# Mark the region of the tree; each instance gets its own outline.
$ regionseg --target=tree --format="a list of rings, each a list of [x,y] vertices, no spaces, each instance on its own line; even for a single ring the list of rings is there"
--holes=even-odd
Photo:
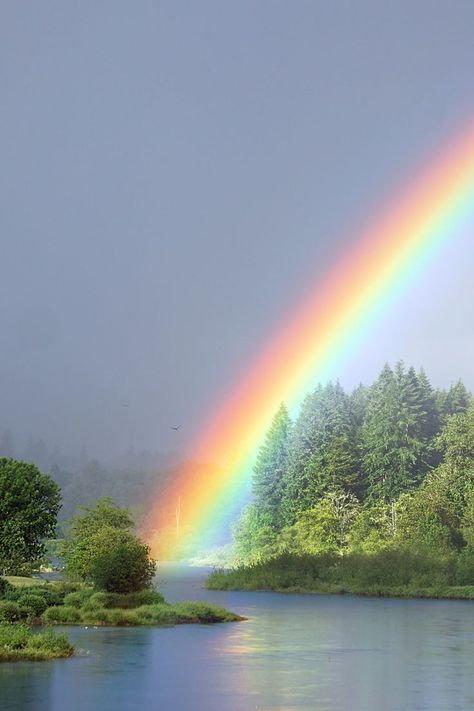
[[[277,535],[271,524],[271,520],[268,513],[264,513],[259,510],[253,501],[244,510],[234,529],[235,552],[237,560],[249,563],[255,562],[266,559],[275,554],[276,550],[275,546]]]
[[[61,556],[65,563],[66,572],[70,575],[94,583],[97,587],[116,592],[128,592],[149,586],[155,570],[155,562],[149,559],[149,547],[145,544],[132,532],[133,522],[128,511],[115,506],[109,497],[98,501],[94,507],[82,507],[82,513],[72,519],[69,533],[61,549]]]
[[[259,451],[254,469],[252,485],[252,491],[254,498],[254,504],[259,514],[267,518],[271,528],[278,531],[281,527],[281,503],[285,478],[288,464],[288,450],[292,424],[286,406],[282,404],[276,414],[262,446]]]
[[[388,547],[394,535],[395,524],[394,507],[382,502],[379,502],[374,505],[361,508],[354,520],[349,536],[349,548],[351,552],[362,553],[376,553]]]
[[[465,413],[472,401],[472,396],[467,390],[462,381],[458,380],[455,384],[451,385],[448,391],[442,391],[438,393],[438,404],[442,415],[448,417],[452,415]]]
[[[402,362],[396,364],[394,372],[387,364],[372,388],[363,429],[363,463],[368,479],[368,498],[373,502],[379,500],[391,503],[402,493],[415,487],[422,479],[428,468],[428,463],[424,459],[425,443],[422,432],[422,428],[425,416],[421,394],[415,372],[411,369],[407,374]]]
[[[317,502],[315,506],[309,510],[300,513],[294,526],[295,534],[295,543],[298,550],[303,553],[316,554],[336,552],[342,552],[348,543],[351,527],[359,511],[360,505],[355,497],[342,491],[338,490],[329,492]]]
[[[27,572],[39,561],[44,553],[43,539],[54,536],[61,496],[59,488],[49,476],[40,472],[36,465],[7,458],[0,458],[0,571],[6,574],[19,574]]]
[[[330,383],[324,387],[320,386],[304,401],[296,424],[291,442],[288,470],[282,504],[285,525],[292,525],[300,512],[311,509],[326,492],[335,489],[340,489],[350,493],[356,492],[360,485],[355,426],[351,401],[338,382],[336,384]]]
[[[97,588],[108,592],[125,593],[136,592],[150,587],[155,571],[155,562],[149,558],[150,551],[149,547],[130,532],[108,527],[103,527],[92,538],[95,552],[91,559],[90,572],[90,579]]]

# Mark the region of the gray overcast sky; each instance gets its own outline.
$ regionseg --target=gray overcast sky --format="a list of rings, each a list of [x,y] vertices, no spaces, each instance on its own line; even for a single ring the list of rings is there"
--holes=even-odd
[[[0,334],[0,429],[10,427],[19,438],[33,435],[75,452],[83,444],[101,457],[122,451],[130,445],[167,450],[184,446],[226,386],[261,347],[285,313],[357,235],[357,228],[447,139],[474,116],[474,3],[469,0],[328,1],[179,2],[100,0],[92,2],[3,0],[0,4],[0,215],[1,225]],[[472,230],[466,230],[388,315],[340,375],[345,386],[373,379],[385,360],[424,365],[434,384],[443,386],[460,376],[474,389]],[[182,422],[178,434],[168,427]]]

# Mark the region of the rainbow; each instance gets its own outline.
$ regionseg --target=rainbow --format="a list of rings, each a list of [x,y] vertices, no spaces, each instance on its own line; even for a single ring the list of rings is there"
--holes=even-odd
[[[254,361],[226,394],[192,447],[192,460],[176,471],[167,488],[153,503],[144,525],[144,532],[153,550],[157,551],[164,536],[174,557],[182,555],[190,540],[197,546],[204,547],[215,541],[220,529],[236,515],[248,493],[254,456],[280,403],[284,401],[292,412],[296,411],[306,393],[334,374],[396,298],[449,240],[453,239],[474,213],[474,129],[469,129],[461,134],[419,173],[354,241],[353,246],[304,297],[298,307],[285,320]]]

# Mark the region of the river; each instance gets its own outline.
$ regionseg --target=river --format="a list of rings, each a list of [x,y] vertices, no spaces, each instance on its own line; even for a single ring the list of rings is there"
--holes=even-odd
[[[79,654],[71,659],[48,662],[0,664],[0,711],[238,711],[410,711],[445,711],[474,709],[474,602],[380,599],[337,596],[205,591],[202,586],[207,570],[166,565],[161,568],[160,587],[168,600],[205,599],[229,608],[249,618],[246,622],[201,626],[183,626],[172,628],[68,628],[68,633]]]

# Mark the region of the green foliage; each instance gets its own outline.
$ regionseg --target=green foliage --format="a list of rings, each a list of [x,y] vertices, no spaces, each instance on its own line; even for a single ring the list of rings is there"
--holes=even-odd
[[[253,474],[252,492],[255,500],[255,506],[260,515],[268,520],[268,525],[275,531],[280,529],[282,524],[281,517],[281,504],[288,464],[289,445],[292,425],[288,412],[284,404],[282,404],[276,414],[262,446],[259,451]]]
[[[70,606],[80,608],[87,604],[90,599],[94,593],[94,588],[83,588],[83,589],[73,592],[67,594],[64,598],[64,606]]]
[[[82,621],[81,611],[77,607],[71,606],[62,605],[58,606],[54,606],[48,607],[41,617],[45,623],[64,624],[76,624]]]
[[[81,515],[72,520],[69,534],[63,545],[61,553],[65,563],[67,573],[93,583],[98,588],[110,592],[126,593],[141,590],[150,586],[155,570],[155,563],[149,557],[149,548],[131,532],[133,522],[128,512],[113,505],[109,498],[97,502],[95,507],[85,507]]]
[[[7,593],[12,591],[14,589],[12,585],[4,578],[0,578],[0,599],[4,597]]]
[[[348,397],[338,383],[321,386],[305,398],[291,435],[282,425],[287,415],[283,407],[277,414],[260,452],[254,476],[254,496],[235,528],[235,560],[248,565],[264,566],[266,572],[275,571],[274,563],[267,569],[266,562],[278,560],[285,554],[298,557],[332,555],[347,562],[355,559],[369,581],[371,565],[380,571],[385,563],[398,564],[393,556],[426,558],[432,561],[434,551],[445,560],[456,560],[463,581],[470,580],[471,551],[474,547],[474,403],[460,381],[447,392],[435,392],[423,370],[416,372],[399,361],[393,370],[387,364],[371,388],[359,386]],[[433,565],[425,576],[400,585],[426,585],[429,576],[447,586],[446,580]],[[285,458],[274,455],[283,451],[274,444],[285,429]],[[291,584],[291,574],[280,571],[277,578]],[[341,578],[326,580],[325,585],[341,585]]]
[[[81,507],[81,513],[72,519],[70,523],[68,535],[60,549],[60,556],[64,560],[66,572],[72,576],[76,576],[84,580],[89,579],[91,563],[95,556],[98,543],[102,538],[102,545],[107,544],[107,535],[104,531],[109,532],[111,537],[116,532],[128,533],[133,526],[133,522],[128,511],[115,506],[109,498],[105,498],[96,502],[94,507]]]
[[[49,476],[41,473],[35,465],[3,457],[0,460],[0,571],[4,574],[19,575],[29,571],[34,564],[42,558],[44,551],[43,539],[54,535],[58,511],[60,506],[60,495],[59,488]]]
[[[90,578],[96,587],[109,592],[128,593],[139,591],[150,586],[155,572],[155,562],[149,559],[150,548],[130,533],[118,531],[114,536],[107,535],[107,543],[103,544],[104,538],[94,537],[98,545],[96,553],[91,561]]]
[[[4,600],[0,602],[0,622],[16,622],[25,617],[24,612],[23,614],[18,603],[11,601]]]
[[[312,509],[299,513],[294,528],[295,533],[294,542],[296,552],[315,554],[337,552],[344,548],[347,544],[351,526],[358,513],[359,505],[356,498],[352,495],[339,491],[332,491],[321,498]]]
[[[221,607],[205,602],[200,602],[185,601],[174,604],[172,607],[173,613],[176,615],[177,621],[188,622],[209,623],[227,621],[232,621],[237,619],[236,615]]]
[[[278,590],[316,592],[350,592],[358,594],[411,596],[416,595],[441,597],[453,587],[459,585],[458,571],[455,556],[441,556],[434,553],[430,555],[403,550],[385,550],[373,555],[359,554],[350,554],[343,556],[336,554],[312,555],[285,555],[248,566],[241,566],[231,571],[216,571],[208,578],[207,587],[211,589]],[[455,597],[474,597],[474,587],[466,591],[457,590]]]
[[[256,504],[252,502],[244,511],[234,530],[235,550],[235,554],[237,559],[249,561],[263,559],[271,555],[276,543],[277,535],[272,525],[270,515],[262,512],[258,509]]]
[[[0,624],[0,661],[33,660],[43,660],[56,658],[69,657],[74,651],[65,634],[56,634],[52,629],[39,633],[33,634],[30,628],[22,624]]]
[[[406,371],[402,363],[398,363],[393,372],[387,364],[372,388],[362,431],[363,465],[368,478],[368,498],[372,501],[392,502],[402,493],[415,488],[420,482],[428,469],[428,462],[426,425],[429,414],[423,409],[428,403],[424,390],[427,385],[421,386],[413,369]]]
[[[378,502],[372,506],[367,506],[359,510],[354,518],[352,526],[348,535],[348,550],[354,553],[363,553],[370,554],[377,553],[389,547],[393,540],[396,527],[396,519],[393,505],[388,505],[382,502]]]
[[[353,403],[337,382],[335,386],[331,383],[324,387],[320,386],[304,400],[299,417],[296,422],[290,445],[288,469],[284,483],[281,518],[286,526],[294,524],[299,513],[311,509],[315,504],[327,491],[337,488],[350,492],[356,492],[361,486],[357,473],[356,429],[353,413]]]
[[[41,616],[47,607],[47,603],[44,596],[34,594],[30,592],[26,592],[21,595],[18,600],[18,605],[22,608],[28,608],[32,610],[34,616],[37,617]]]

